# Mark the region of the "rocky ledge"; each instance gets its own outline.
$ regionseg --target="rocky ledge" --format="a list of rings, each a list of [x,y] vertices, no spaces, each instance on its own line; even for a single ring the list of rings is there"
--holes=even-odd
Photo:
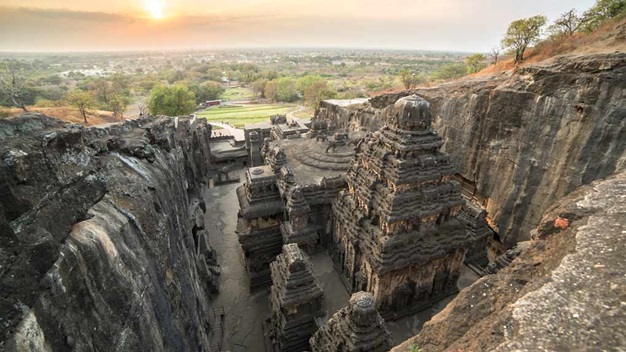
[[[208,294],[214,281],[209,271],[214,253],[208,245],[203,227],[204,205],[201,194],[208,177],[210,125],[187,117],[176,118],[160,117],[126,121],[122,123],[84,128],[38,114],[29,114],[0,121],[0,279],[0,350],[64,351],[69,350],[149,350],[209,350]]]
[[[623,251],[626,246],[626,173],[619,173],[607,179],[582,187],[563,199],[545,215],[530,244],[509,266],[492,275],[485,276],[463,291],[441,312],[427,322],[417,336],[396,347],[392,351],[408,351],[417,347],[422,351],[572,351],[593,350],[598,351],[621,350],[626,346],[626,312],[624,298],[626,294],[626,279],[624,275],[626,260]]]

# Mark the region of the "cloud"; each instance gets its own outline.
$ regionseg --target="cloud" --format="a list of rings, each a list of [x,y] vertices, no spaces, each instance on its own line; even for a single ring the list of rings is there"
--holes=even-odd
[[[49,9],[22,7],[15,8],[5,7],[0,7],[0,15],[6,18],[15,16],[22,18],[37,20],[37,19],[44,20],[75,21],[100,22],[122,22],[131,21],[134,20],[130,17],[119,14],[100,12],[76,11],[64,9]]]
[[[559,4],[554,1],[530,0],[523,2],[508,0],[322,0],[258,0],[216,1],[210,6],[199,0],[180,0],[177,6],[190,12],[180,12],[158,21],[142,18],[143,10],[136,8],[122,10],[119,4],[129,2],[112,0],[111,10],[121,12],[85,11],[94,8],[86,2],[83,6],[76,0],[73,9],[49,9],[34,7],[0,7],[0,51],[55,51],[120,50],[243,47],[349,47],[415,49],[461,51],[487,51],[499,42],[508,24],[513,20],[542,13],[553,17],[575,5],[583,11],[592,0],[574,0],[567,4]],[[58,0],[57,4],[69,6],[68,0]]]

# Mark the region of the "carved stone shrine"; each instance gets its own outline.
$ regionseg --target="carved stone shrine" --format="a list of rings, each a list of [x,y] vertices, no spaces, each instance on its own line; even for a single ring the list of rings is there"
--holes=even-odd
[[[312,352],[382,352],[390,350],[393,345],[393,339],[384,321],[376,309],[376,303],[372,294],[367,292],[359,292],[352,295],[348,306],[343,308],[333,315],[331,319],[316,332],[310,340],[310,344]]]
[[[237,189],[237,195],[240,207],[237,230],[238,238],[244,252],[245,262],[249,277],[251,289],[267,284],[271,281],[269,265],[281,251],[282,245],[282,236],[280,227],[283,214],[283,204],[277,186],[277,176],[273,171],[271,165],[249,168],[246,173],[246,183]]]
[[[271,326],[269,334],[271,338],[273,351],[290,352],[298,352],[308,350],[310,337],[317,329],[314,318],[324,314],[322,308],[323,292],[318,279],[314,276],[311,264],[305,254],[300,250],[296,244],[285,244],[282,252],[271,265],[272,286],[270,295],[271,315],[270,322]]]
[[[472,241],[464,226],[456,217],[463,203],[459,184],[450,178],[456,172],[447,154],[439,152],[444,140],[431,129],[431,115],[428,102],[416,95],[399,99],[385,117],[385,127],[367,137],[359,143],[356,156],[347,174],[348,189],[340,193],[333,206],[334,223],[333,240],[328,249],[351,292],[366,291],[371,292],[383,317],[393,319],[413,313],[454,292],[466,252]]]

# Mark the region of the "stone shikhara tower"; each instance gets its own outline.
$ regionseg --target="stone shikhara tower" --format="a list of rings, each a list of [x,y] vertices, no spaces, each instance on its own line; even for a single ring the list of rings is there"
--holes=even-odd
[[[310,344],[312,352],[359,352],[363,351],[374,352],[382,352],[390,350],[393,345],[393,340],[390,333],[376,308],[376,303],[371,293],[365,292],[359,292],[352,295],[348,305],[337,312],[313,336],[310,340]]]
[[[354,161],[347,174],[348,190],[342,191],[333,206],[334,224],[333,242],[330,246],[331,255],[352,292],[371,291],[383,318],[395,318],[410,314],[455,291],[464,257],[471,240],[464,226],[455,218],[462,204],[459,184],[449,178],[456,172],[448,156],[439,151],[444,141],[431,128],[431,115],[428,102],[414,95],[398,100],[385,116],[385,127],[367,137],[359,143]]]
[[[284,352],[299,352],[309,349],[308,340],[316,330],[315,317],[323,315],[322,302],[324,294],[318,280],[314,275],[311,265],[306,256],[296,243],[284,245],[282,252],[271,265],[272,286],[270,295],[272,336],[274,343],[272,350]]]

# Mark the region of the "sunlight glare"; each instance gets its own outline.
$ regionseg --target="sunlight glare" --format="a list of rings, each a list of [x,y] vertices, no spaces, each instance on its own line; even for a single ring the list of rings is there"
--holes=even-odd
[[[164,8],[164,4],[162,0],[147,0],[144,7],[147,12],[149,13],[152,18],[157,20],[163,18],[164,16],[163,12]]]

